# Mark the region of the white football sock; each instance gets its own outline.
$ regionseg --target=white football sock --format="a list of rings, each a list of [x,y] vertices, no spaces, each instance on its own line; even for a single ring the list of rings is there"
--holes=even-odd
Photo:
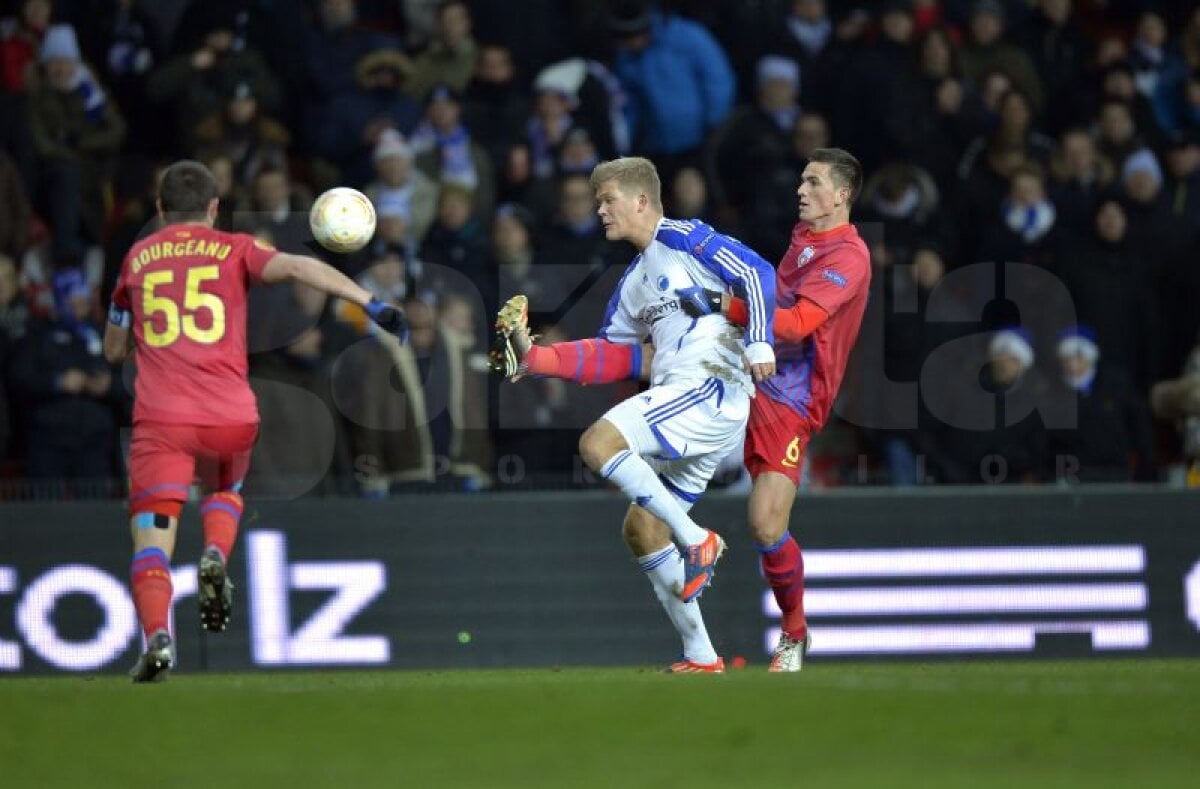
[[[711,663],[717,661],[717,655],[709,638],[697,599],[685,604],[676,596],[684,583],[684,569],[681,555],[673,544],[636,560],[651,582],[656,595],[682,640],[684,658],[699,663]]]
[[[708,531],[695,523],[658,478],[654,470],[643,458],[626,449],[615,454],[600,470],[600,475],[618,485],[629,499],[669,526],[676,540],[683,545],[694,545],[703,542]]]

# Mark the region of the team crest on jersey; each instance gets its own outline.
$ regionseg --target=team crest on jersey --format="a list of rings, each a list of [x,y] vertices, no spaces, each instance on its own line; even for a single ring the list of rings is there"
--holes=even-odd
[[[813,246],[806,246],[799,255],[797,266],[802,267],[811,261],[815,253]]]
[[[660,276],[657,281],[657,286],[660,291],[666,291],[669,286],[670,282],[668,277],[664,276]]]

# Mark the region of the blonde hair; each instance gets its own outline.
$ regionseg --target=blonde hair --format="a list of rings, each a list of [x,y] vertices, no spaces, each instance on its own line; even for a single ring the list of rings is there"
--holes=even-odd
[[[590,184],[595,191],[607,181],[615,181],[619,189],[627,194],[645,194],[655,210],[662,212],[663,208],[661,196],[661,182],[655,166],[649,159],[638,157],[624,157],[603,162],[594,168],[590,177]]]

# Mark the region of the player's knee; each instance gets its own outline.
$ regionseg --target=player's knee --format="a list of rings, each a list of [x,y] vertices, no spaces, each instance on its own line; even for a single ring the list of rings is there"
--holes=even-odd
[[[772,545],[779,540],[787,529],[788,523],[789,510],[772,501],[752,501],[749,512],[749,530],[754,541],[761,545]]]
[[[579,439],[579,453],[585,464],[594,471],[598,471],[611,457],[623,447],[623,442],[619,433],[604,422],[598,422],[587,429]]]

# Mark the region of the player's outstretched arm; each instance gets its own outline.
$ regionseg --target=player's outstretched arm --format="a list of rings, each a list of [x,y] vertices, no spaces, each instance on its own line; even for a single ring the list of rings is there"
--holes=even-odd
[[[408,327],[403,312],[400,308],[377,299],[367,290],[338,270],[313,257],[278,252],[264,266],[261,273],[261,281],[267,284],[289,281],[297,281],[330,295],[344,299],[363,308],[374,322],[403,341],[408,337]]]

